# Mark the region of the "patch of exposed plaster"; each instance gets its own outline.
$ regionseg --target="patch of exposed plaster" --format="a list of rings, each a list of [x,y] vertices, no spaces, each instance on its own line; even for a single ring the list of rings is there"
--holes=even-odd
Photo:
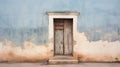
[[[76,36],[77,43],[74,47],[74,51],[77,55],[79,60],[82,61],[106,61],[110,62],[115,61],[120,61],[120,41],[111,42],[105,41],[101,41],[103,40],[97,41],[89,42],[86,37],[85,34],[86,33],[77,33],[77,38]]]
[[[81,61],[105,61],[109,62],[116,61],[120,61],[120,41],[111,42],[105,41],[101,41],[103,40],[97,41],[89,42],[85,34],[86,33],[80,33],[76,32],[76,35],[75,40],[77,41],[74,41],[74,57],[78,58]],[[5,38],[4,42],[0,42],[0,62],[8,61],[9,62],[19,62],[30,61],[28,62],[37,61],[42,61],[47,60],[51,57],[53,56],[53,45],[52,41],[47,44],[39,45],[37,45],[31,41],[26,41],[24,44],[24,46],[17,46],[12,42],[6,39]]]
[[[18,62],[31,61],[29,62],[34,61],[43,61],[48,59],[51,53],[50,54],[50,49],[48,47],[50,46],[48,45],[43,44],[45,45],[37,45],[32,42],[28,41],[25,42],[23,47],[17,46],[15,46],[11,41],[7,41],[6,39],[5,44],[6,42],[5,46],[3,42],[0,42],[0,62],[7,62],[5,61],[9,62],[10,60],[10,62],[14,61],[12,62],[16,61],[14,62],[20,61]]]

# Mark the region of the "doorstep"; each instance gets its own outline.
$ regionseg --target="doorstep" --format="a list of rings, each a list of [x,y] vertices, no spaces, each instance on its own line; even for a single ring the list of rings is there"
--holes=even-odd
[[[48,64],[78,64],[78,60],[76,59],[72,56],[55,56],[51,58],[50,58],[48,62]]]

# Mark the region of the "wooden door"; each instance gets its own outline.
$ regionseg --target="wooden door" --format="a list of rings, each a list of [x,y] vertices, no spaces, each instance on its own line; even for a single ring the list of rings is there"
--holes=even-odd
[[[72,41],[72,19],[54,19],[54,54],[57,55],[72,55],[73,49],[73,47],[72,44],[73,46]]]

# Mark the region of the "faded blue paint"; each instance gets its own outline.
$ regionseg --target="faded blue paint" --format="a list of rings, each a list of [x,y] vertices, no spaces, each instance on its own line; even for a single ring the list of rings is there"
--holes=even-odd
[[[17,44],[20,44],[29,39],[33,38],[35,43],[46,43],[48,38],[48,18],[46,14],[44,14],[48,11],[77,11],[81,13],[80,17],[78,19],[78,30],[81,32],[85,32],[87,36],[90,41],[102,40],[106,40],[111,39],[108,41],[113,41],[120,40],[120,0],[75,0],[77,1],[71,0],[0,0],[0,41],[1,41],[5,38],[6,38],[12,41]],[[108,34],[110,34],[110,33],[115,35],[113,35],[109,36],[108,39],[103,38]]]

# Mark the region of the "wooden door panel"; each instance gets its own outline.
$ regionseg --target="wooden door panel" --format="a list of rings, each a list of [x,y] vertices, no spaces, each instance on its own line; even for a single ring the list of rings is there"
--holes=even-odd
[[[63,55],[63,30],[55,30],[55,55]]]
[[[72,48],[73,50],[72,43],[72,20],[64,20],[64,54],[67,55],[72,55]]]
[[[63,20],[60,20],[58,19],[53,21],[56,23],[54,23],[54,27],[55,33],[54,31],[55,40],[54,38],[55,42],[54,47],[55,51],[55,55],[63,55],[63,49],[64,51],[63,46],[63,33],[64,25]]]

